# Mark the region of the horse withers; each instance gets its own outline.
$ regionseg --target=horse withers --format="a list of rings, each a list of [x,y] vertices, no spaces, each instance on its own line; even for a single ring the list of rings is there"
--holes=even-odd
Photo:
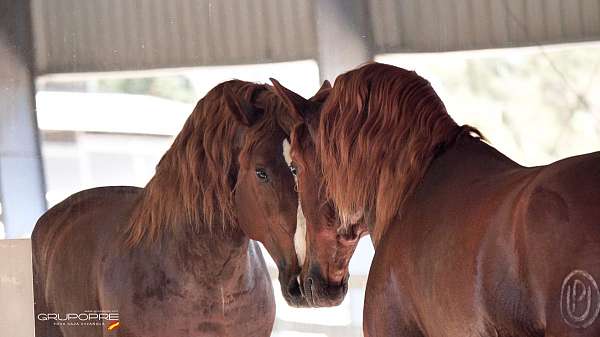
[[[600,293],[597,282],[600,278],[600,152],[568,158],[546,166],[523,167],[500,153],[484,141],[478,131],[471,127],[457,125],[447,113],[442,102],[428,82],[413,72],[387,65],[371,63],[338,77],[310,132],[305,133],[299,149],[308,161],[320,165],[325,198],[335,209],[341,221],[333,222],[331,233],[348,230],[355,219],[367,223],[375,251],[366,289],[363,325],[365,336],[425,336],[438,337],[481,336],[600,336]]]
[[[270,277],[256,240],[261,242],[276,262],[283,295],[291,305],[306,306],[296,279],[300,271],[293,242],[296,224],[298,203],[294,179],[283,154],[283,143],[287,136],[281,125],[282,103],[269,86],[233,80],[216,86],[197,105],[171,147],[162,158],[153,177],[145,188],[125,187],[102,187],[77,193],[52,208],[40,218],[32,234],[36,323],[37,335],[45,337],[118,336],[269,336],[274,322],[275,306]]]

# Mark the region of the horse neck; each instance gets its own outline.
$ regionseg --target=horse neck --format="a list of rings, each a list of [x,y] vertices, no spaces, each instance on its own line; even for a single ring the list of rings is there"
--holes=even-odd
[[[182,234],[172,236],[166,246],[171,248],[175,253],[173,257],[183,272],[190,273],[198,280],[212,280],[216,278],[226,284],[227,280],[240,279],[242,275],[247,274],[249,251],[248,247],[250,242],[249,238],[240,230],[233,226],[227,227],[219,225],[201,227],[197,230],[193,230],[194,226],[185,226],[189,229]]]
[[[408,207],[413,207],[411,201],[421,188],[435,191],[443,187],[442,185],[464,186],[465,182],[482,179],[514,170],[522,169],[523,167],[480,139],[468,135],[458,140],[452,145],[447,148],[432,161],[423,178],[416,189],[402,206],[393,222],[397,224],[402,224],[402,215]],[[389,226],[383,229],[373,227],[374,221],[367,221],[374,246],[377,246]],[[368,220],[371,213],[367,212],[366,216]]]
[[[247,265],[249,239],[240,228],[234,219],[218,216],[220,209],[213,210],[218,215],[207,218],[203,212],[202,200],[194,199],[196,206],[185,200],[182,194],[182,184],[186,181],[183,177],[179,176],[178,165],[182,165],[174,150],[170,149],[161,160],[156,174],[145,188],[145,194],[138,202],[135,211],[142,215],[138,217],[143,220],[136,223],[137,228],[144,228],[145,221],[152,221],[154,233],[146,233],[147,237],[143,237],[141,245],[152,245],[152,239],[156,240],[158,253],[164,252],[164,259],[172,263],[183,272],[191,273],[198,278],[210,279],[218,274],[227,275]],[[189,209],[195,210],[191,216]]]

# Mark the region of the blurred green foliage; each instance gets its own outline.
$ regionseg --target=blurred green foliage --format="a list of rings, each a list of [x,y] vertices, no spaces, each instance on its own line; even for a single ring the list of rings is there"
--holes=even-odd
[[[600,46],[596,45],[564,47],[535,47],[520,49],[510,49],[494,51],[447,53],[424,55],[391,55],[384,61],[403,67],[415,70],[430,81],[444,102],[449,112],[459,123],[472,125],[480,129],[495,147],[519,162],[528,165],[545,164],[568,156],[600,150]]]
[[[110,92],[136,94],[149,95],[190,103],[194,102],[196,98],[195,92],[191,82],[186,76],[161,76],[159,77],[148,77],[117,79],[98,79],[96,85],[96,91],[101,92]]]

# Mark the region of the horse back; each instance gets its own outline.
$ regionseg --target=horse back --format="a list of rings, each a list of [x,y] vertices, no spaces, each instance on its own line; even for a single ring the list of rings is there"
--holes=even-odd
[[[545,326],[546,333],[558,336],[600,336],[600,323],[597,318],[600,311],[600,293],[597,283],[600,279],[600,152],[568,158],[538,169],[538,173],[521,195],[515,206],[515,246],[519,256],[519,265],[522,281],[531,291],[532,305],[535,305],[538,318]]]
[[[513,181],[498,179],[495,184],[509,187],[497,198],[500,202],[494,203],[494,196],[490,195],[475,212],[485,219],[487,228],[477,251],[477,268],[480,274],[481,290],[475,294],[484,302],[480,309],[488,323],[484,329],[505,336],[600,336],[600,327],[593,326],[582,331],[579,323],[568,324],[565,297],[570,284],[578,279],[588,283],[587,275],[596,280],[600,277],[600,152],[567,158],[549,165],[515,171],[521,178]],[[600,293],[591,300],[597,304],[600,311]],[[586,311],[582,303],[579,314]]]
[[[596,309],[600,310],[600,292],[596,298],[595,283],[600,277],[600,152],[563,160],[547,166],[532,168],[516,167],[488,177],[472,179],[469,172],[448,171],[448,165],[431,172],[400,220],[389,228],[378,245],[369,275],[364,311],[365,335],[374,336],[387,335],[422,336],[425,330],[430,336],[543,336],[545,332],[553,336],[600,336],[600,322],[582,329],[580,320],[586,312],[590,321]],[[571,296],[567,309],[566,294]]]
[[[78,192],[53,207],[40,217],[32,234],[35,310],[36,314],[44,312],[66,313],[100,309],[97,296],[95,269],[98,265],[99,251],[111,245],[111,239],[117,237],[120,228],[124,225],[141,189],[133,187],[103,187]],[[43,335],[60,336],[56,327],[52,327],[49,322],[40,322],[36,320],[36,330]],[[82,329],[72,328],[67,330],[76,334],[82,333]]]

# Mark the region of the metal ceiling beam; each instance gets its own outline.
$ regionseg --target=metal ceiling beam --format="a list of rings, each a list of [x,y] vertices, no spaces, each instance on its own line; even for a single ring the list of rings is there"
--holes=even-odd
[[[376,53],[434,52],[526,46],[600,40],[600,0],[319,0],[101,0],[32,0],[37,74],[116,71],[199,66],[264,63],[317,58],[323,62],[323,77],[331,78],[336,72],[327,69],[355,66],[357,60],[363,61]]]

